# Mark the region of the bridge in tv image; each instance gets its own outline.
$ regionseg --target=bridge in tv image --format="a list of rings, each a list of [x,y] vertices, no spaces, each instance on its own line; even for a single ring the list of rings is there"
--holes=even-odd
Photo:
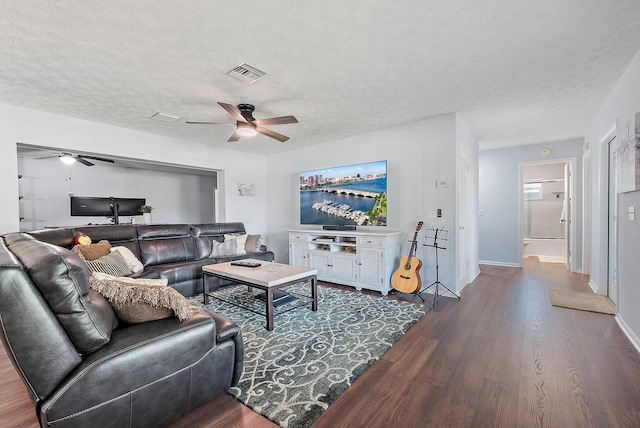
[[[321,191],[331,193],[353,196],[371,198],[376,198],[379,193],[373,192],[362,191],[354,189],[348,188],[322,188]]]

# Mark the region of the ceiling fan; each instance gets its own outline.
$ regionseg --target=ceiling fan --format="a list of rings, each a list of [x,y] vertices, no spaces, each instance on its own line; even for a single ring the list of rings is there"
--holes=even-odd
[[[61,153],[54,155],[35,158],[36,159],[45,159],[49,158],[58,157],[64,164],[70,165],[76,162],[76,161],[84,165],[89,166],[94,166],[95,164],[87,160],[88,159],[94,160],[111,163],[114,163],[114,160],[100,157],[86,155],[82,155],[74,154],[67,152],[61,152]]]
[[[270,130],[264,127],[266,125],[278,125],[283,124],[298,123],[298,121],[293,115],[263,119],[254,119],[253,114],[255,107],[250,104],[239,104],[237,107],[230,104],[218,102],[218,104],[226,110],[236,121],[236,130],[227,141],[230,142],[238,141],[242,137],[246,137],[253,136],[259,133],[282,142],[288,141],[289,137]],[[211,124],[216,125],[229,123],[210,122],[186,121],[187,124]]]

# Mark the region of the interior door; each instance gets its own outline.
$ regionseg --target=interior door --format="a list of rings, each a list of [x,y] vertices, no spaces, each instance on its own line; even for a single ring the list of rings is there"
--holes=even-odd
[[[614,304],[617,304],[617,142],[615,137],[609,143],[609,169],[608,180],[609,184],[608,195],[608,268],[607,294]]]
[[[582,193],[583,197],[583,243],[582,259],[583,267],[583,274],[590,274],[591,270],[591,235],[592,231],[591,216],[591,211],[592,207],[591,200],[591,157],[590,153],[584,156],[583,165],[583,171],[584,177],[582,181],[583,191]]]
[[[564,168],[564,175],[565,179],[564,186],[564,199],[563,206],[565,223],[564,221],[566,244],[566,260],[565,264],[568,271],[571,271],[572,263],[571,241],[573,238],[571,234],[572,212],[572,205],[573,195],[571,194],[572,184],[571,186],[572,176],[571,166],[570,162],[566,162]]]
[[[464,287],[468,281],[468,237],[467,233],[468,227],[468,209],[469,165],[466,153],[461,152],[458,159],[458,234],[457,239],[458,285],[458,289]]]

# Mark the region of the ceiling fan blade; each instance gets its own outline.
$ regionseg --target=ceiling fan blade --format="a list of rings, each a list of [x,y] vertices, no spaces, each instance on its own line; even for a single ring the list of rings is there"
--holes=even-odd
[[[195,124],[214,125],[234,125],[233,123],[223,122],[217,122],[197,121],[185,121],[185,123],[190,124]]]
[[[54,154],[56,155],[51,155],[40,157],[33,158],[39,160],[43,159],[47,159],[56,157],[60,157],[60,154]]]
[[[285,124],[298,123],[298,120],[293,116],[289,115],[289,116],[276,117],[272,118],[260,119],[254,121],[253,123],[257,125],[276,125]]]
[[[230,104],[218,102],[218,104],[222,107],[238,121],[243,122],[247,122],[247,121],[242,115],[238,109],[238,108]]]
[[[78,162],[84,164],[82,165],[90,166],[94,166],[94,164],[86,160],[81,157],[77,156],[74,156],[74,157]]]
[[[256,126],[256,130],[257,132],[269,137],[273,138],[281,142],[285,142],[285,141],[289,140],[289,137],[283,135],[260,126]]]
[[[227,141],[228,142],[234,142],[239,140],[241,136],[236,132],[235,131]]]
[[[104,162],[113,163],[115,163],[114,160],[105,158],[92,156],[86,155],[77,155],[76,158],[77,160],[82,159],[89,159],[96,160]]]

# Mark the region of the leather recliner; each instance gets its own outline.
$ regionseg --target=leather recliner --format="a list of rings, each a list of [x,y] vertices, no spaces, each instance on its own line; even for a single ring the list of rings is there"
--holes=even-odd
[[[224,393],[237,382],[242,371],[244,350],[240,330],[236,325],[221,316],[202,311],[183,322],[174,317],[135,325],[120,325],[111,307],[104,297],[89,288],[87,267],[80,258],[67,249],[41,241],[25,233],[14,233],[0,239],[0,326],[2,330],[2,340],[8,355],[25,384],[36,409],[38,419],[42,427],[157,427],[167,425]]]

